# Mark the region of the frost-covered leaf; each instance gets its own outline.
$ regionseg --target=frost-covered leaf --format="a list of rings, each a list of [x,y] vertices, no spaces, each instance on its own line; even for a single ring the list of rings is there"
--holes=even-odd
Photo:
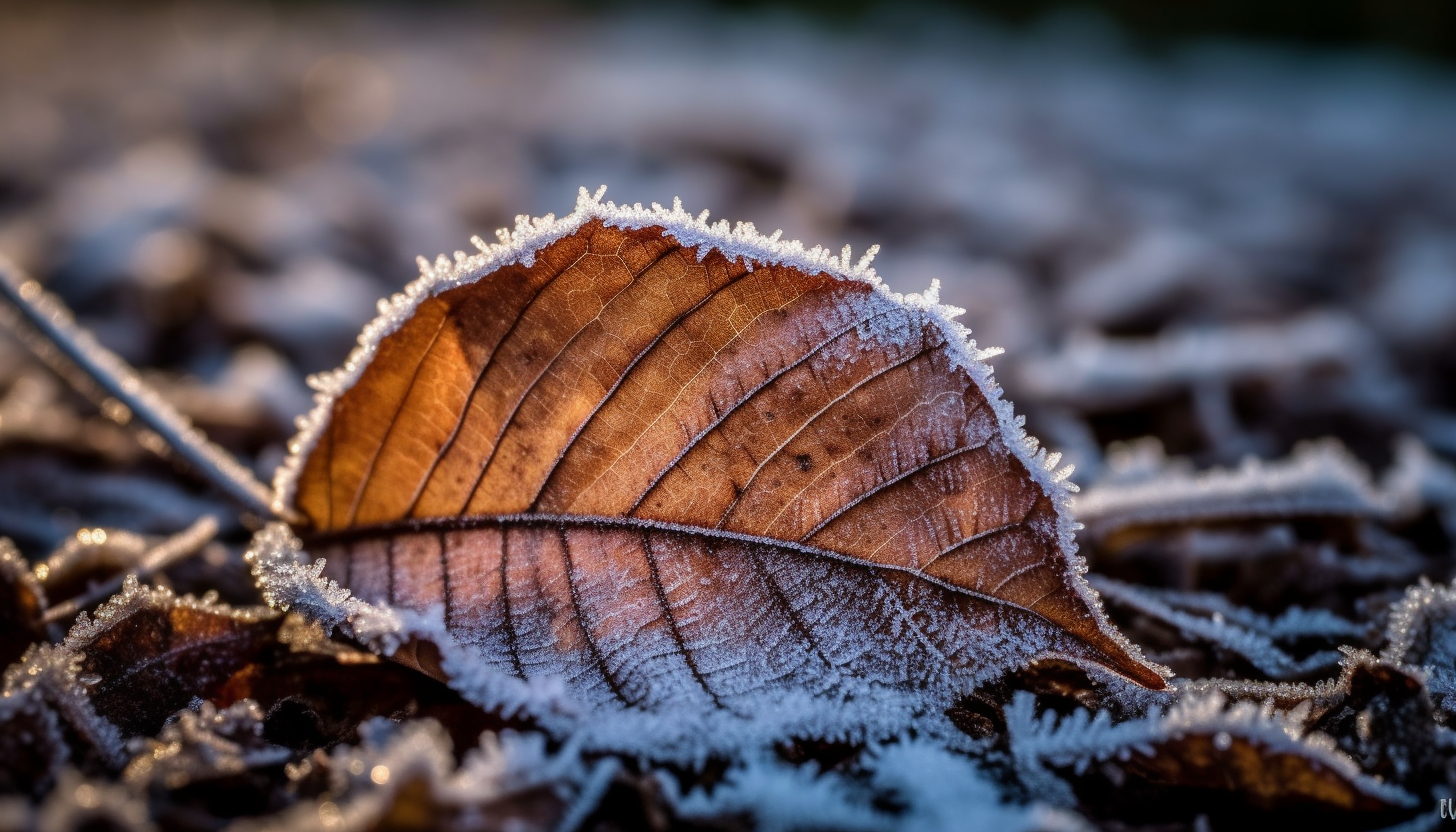
[[[82,614],[51,662],[65,664],[76,695],[84,697],[87,706],[128,735],[154,733],[165,719],[194,698],[211,696],[233,675],[255,660],[263,649],[275,641],[279,616],[266,608],[236,609],[206,599],[178,596],[168,590],[148,588],[129,578],[120,594],[99,608],[94,617]],[[38,664],[41,673],[60,672],[47,670]]]
[[[1031,694],[1019,694],[1007,712],[1012,751],[1021,775],[1040,795],[1078,801],[1096,811],[1100,797],[1115,794],[1117,803],[1137,800],[1135,816],[1145,820],[1188,819],[1233,800],[1258,809],[1293,808],[1374,812],[1415,805],[1415,798],[1403,789],[1366,774],[1328,735],[1308,731],[1300,716],[1251,702],[1231,702],[1216,689],[1185,694],[1166,711],[1156,710],[1145,717],[1114,724],[1106,715],[1078,711],[1059,721],[1053,711],[1037,716]]]
[[[316,590],[265,576],[280,557],[254,550],[269,595],[307,601],[332,623],[364,613],[354,600],[331,594],[330,579],[368,603],[394,609],[440,646],[443,672],[479,701],[496,700],[462,675],[565,680],[570,707],[607,713],[752,714],[778,732],[897,731],[916,712],[941,710],[974,685],[1044,654],[1061,655],[1160,689],[1164,679],[1107,623],[1083,579],[1064,508],[1067,473],[1028,439],[992,379],[985,358],[934,297],[892,295],[863,260],[803,247],[673,210],[615,207],[583,192],[575,214],[527,222],[478,255],[424,265],[425,276],[387,304],[343,369],[317,380],[321,396],[278,480],[278,506],[302,514],[307,551],[327,559],[322,575],[291,574]],[[704,747],[702,730],[656,717],[604,742],[641,748],[641,732],[667,725],[691,746]],[[707,743],[739,744],[732,732],[714,731]]]

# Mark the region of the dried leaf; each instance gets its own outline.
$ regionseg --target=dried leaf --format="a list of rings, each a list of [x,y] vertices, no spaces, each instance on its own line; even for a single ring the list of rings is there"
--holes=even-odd
[[[243,701],[222,710],[205,701],[194,710],[184,710],[164,726],[156,738],[134,742],[135,755],[121,776],[133,789],[150,791],[156,816],[177,818],[253,816],[280,810],[287,804],[278,785],[283,766],[295,757],[291,750],[268,743],[263,736],[262,712],[255,702]]]
[[[9,540],[0,537],[0,665],[9,665],[19,658],[30,645],[45,638],[43,618],[47,605],[46,594],[40,582]]]
[[[571,696],[597,709],[720,708],[746,714],[790,691],[828,699],[868,696],[889,713],[948,705],[953,695],[1042,654],[1059,654],[1161,689],[1164,679],[1107,622],[1082,578],[1064,509],[1066,475],[1025,436],[975,346],[933,298],[892,296],[867,265],[759,237],[750,226],[711,226],[680,211],[617,208],[584,194],[575,215],[520,226],[517,235],[473,258],[438,264],[387,308],[344,369],[317,382],[324,393],[279,480],[279,505],[303,514],[308,550],[327,559],[324,574],[364,599],[434,621],[447,665],[463,649],[473,663],[519,678],[564,678]]]
[[[1094,718],[1080,710],[1059,723],[1053,712],[1037,718],[1031,694],[1019,694],[1007,711],[1012,751],[1022,776],[1042,795],[1096,804],[1100,795],[1114,795],[1123,802],[1140,793],[1138,815],[1145,820],[1191,819],[1196,813],[1227,807],[1231,799],[1257,809],[1302,808],[1372,812],[1415,805],[1415,798],[1405,790],[1368,775],[1325,734],[1307,731],[1301,717],[1249,702],[1229,703],[1221,692],[1186,693],[1166,712],[1156,711],[1143,718],[1114,725],[1104,713]]]
[[[245,668],[275,641],[280,616],[265,609],[233,608],[207,600],[175,595],[168,590],[146,588],[129,578],[122,592],[98,610],[93,620],[83,614],[60,648],[75,656],[77,680],[83,685],[95,710],[127,735],[154,734],[166,718],[195,698],[212,696],[233,674]]]
[[[41,697],[33,692],[22,692],[0,698],[0,794],[21,793],[37,797],[50,789],[69,755],[56,714]]]

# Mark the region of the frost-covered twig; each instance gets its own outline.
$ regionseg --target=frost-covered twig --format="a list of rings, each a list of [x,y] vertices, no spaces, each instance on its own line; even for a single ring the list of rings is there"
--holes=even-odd
[[[0,322],[20,334],[41,358],[75,383],[96,388],[82,391],[102,400],[104,414],[123,424],[134,418],[157,435],[171,452],[250,510],[265,518],[273,516],[271,491],[231,454],[208,440],[184,415],[145,384],[135,371],[76,324],[69,310],[35,281],[24,277],[16,266],[0,256],[0,295],[9,305],[0,304]]]

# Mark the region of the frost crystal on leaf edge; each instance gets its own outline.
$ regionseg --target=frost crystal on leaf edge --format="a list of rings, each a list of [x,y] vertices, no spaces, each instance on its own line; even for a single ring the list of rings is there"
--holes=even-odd
[[[995,380],[988,360],[1002,351],[978,348],[968,329],[953,319],[965,311],[940,303],[938,281],[921,294],[904,295],[890,290],[870,265],[879,247],[873,247],[855,262],[848,245],[838,254],[819,246],[807,250],[800,241],[760,235],[752,223],[708,222],[708,212],[693,216],[675,199],[672,209],[602,202],[605,186],[592,193],[581,187],[575,210],[563,218],[518,216],[514,231],[499,230],[497,244],[471,238],[480,253],[456,252],[453,261],[442,254],[433,264],[420,257],[421,276],[379,305],[380,315],[365,327],[344,366],[308,379],[315,392],[315,407],[298,421],[299,433],[289,442],[289,455],[274,477],[274,510],[284,517],[294,498],[301,467],[327,426],[334,401],[360,379],[381,341],[409,319],[424,299],[476,281],[509,264],[532,265],[536,252],[596,219],[608,226],[636,229],[655,226],[687,248],[696,248],[700,259],[713,249],[749,264],[779,265],[865,283],[895,304],[925,312],[944,333],[953,361],[971,377],[992,408],[1005,444],[1056,506],[1058,539],[1070,585],[1088,606],[1100,627],[1134,657],[1170,678],[1170,671],[1146,661],[1139,647],[1126,639],[1107,619],[1099,597],[1082,576],[1087,572],[1086,560],[1078,555],[1074,534],[1081,527],[1069,514],[1072,466],[1059,467],[1060,454],[1049,452],[1024,430],[1024,417],[1016,416]],[[285,526],[274,523],[256,535],[248,556],[265,599],[276,608],[297,610],[331,628],[338,627],[388,655],[414,636],[428,638],[442,650],[443,666],[456,688],[475,700],[509,708],[550,703],[550,711],[560,714],[575,711],[556,688],[549,691],[483,669],[444,630],[442,615],[402,611],[361,601],[322,573],[323,561],[305,566],[299,542]],[[899,728],[889,714],[863,713],[867,723],[856,726],[841,721],[824,739],[886,735]],[[690,758],[702,752],[693,734],[706,730],[733,731],[743,726],[710,725],[684,728],[679,742]],[[631,737],[633,720],[596,736],[604,748]],[[780,720],[780,729],[808,728]],[[761,730],[744,741],[761,743]]]

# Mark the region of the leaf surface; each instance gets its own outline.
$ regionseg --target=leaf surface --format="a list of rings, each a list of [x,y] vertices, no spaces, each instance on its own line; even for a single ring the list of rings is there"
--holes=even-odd
[[[664,210],[620,209],[584,196],[575,215],[526,227],[480,256],[432,268],[361,337],[362,347],[340,373],[321,380],[324,395],[279,483],[280,501],[307,519],[301,530],[312,554],[328,559],[324,573],[364,600],[439,617],[447,634],[487,666],[520,678],[563,677],[572,693],[596,705],[650,709],[687,704],[742,710],[758,697],[787,689],[833,698],[869,689],[944,704],[979,681],[1046,653],[1105,667],[1151,688],[1164,681],[1108,623],[1082,577],[1064,508],[1066,486],[1025,437],[965,332],[931,299],[893,295],[865,266],[736,230]]]

